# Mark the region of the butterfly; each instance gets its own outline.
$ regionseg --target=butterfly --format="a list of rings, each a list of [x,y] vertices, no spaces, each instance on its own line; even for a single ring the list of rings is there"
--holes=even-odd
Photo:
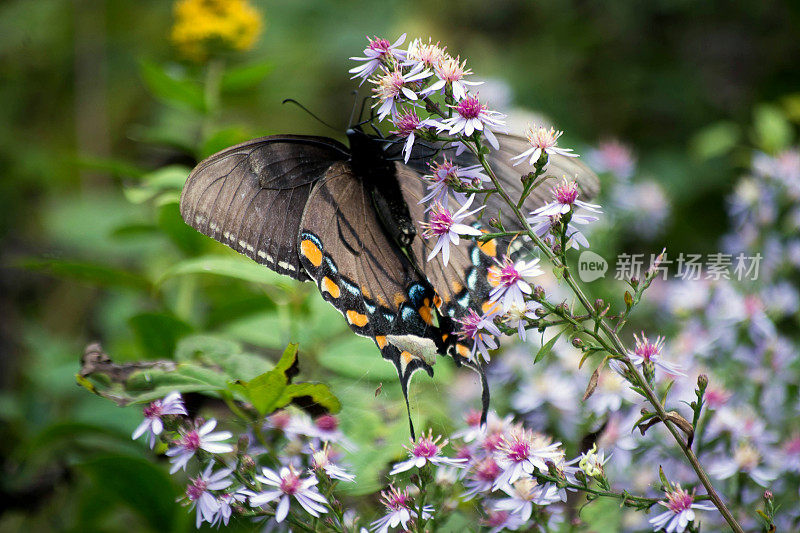
[[[458,337],[458,320],[472,309],[481,314],[491,305],[489,271],[508,246],[497,239],[453,248],[447,266],[439,256],[426,260],[434,244],[423,238],[420,223],[431,216],[420,200],[428,193],[422,178],[428,156],[416,154],[407,165],[400,161],[395,142],[365,132],[360,126],[347,130],[349,147],[333,139],[319,136],[277,135],[259,138],[226,149],[203,160],[191,172],[181,194],[180,211],[188,225],[277,272],[300,281],[314,281],[324,299],[336,308],[355,333],[372,339],[383,357],[396,367],[408,412],[412,439],[414,435],[408,397],[409,381],[418,369],[432,375],[436,355],[449,355],[457,365],[471,368],[479,374],[483,388],[482,403],[484,420],[489,407],[489,390],[483,365],[471,356],[472,341]],[[597,177],[584,165],[570,158],[552,156],[546,172],[548,183],[535,189],[522,208],[528,211],[546,202],[554,178],[576,176],[585,196],[592,197],[598,189]],[[489,154],[488,160],[512,198],[523,191],[520,176],[534,170],[526,164],[513,167],[507,158],[529,147],[523,138],[500,134],[501,150]],[[519,226],[496,195],[487,196],[487,212],[499,213],[507,230]],[[467,152],[455,158],[462,166],[478,162]]]

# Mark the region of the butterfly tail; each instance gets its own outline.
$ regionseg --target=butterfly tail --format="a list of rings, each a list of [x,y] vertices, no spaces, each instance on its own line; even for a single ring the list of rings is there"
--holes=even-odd
[[[391,361],[394,365],[397,371],[406,406],[411,436],[412,440],[416,440],[416,436],[411,414],[408,392],[411,379],[414,373],[418,370],[424,370],[429,376],[433,377],[433,368],[421,359],[390,344],[386,344],[381,350],[383,358]]]

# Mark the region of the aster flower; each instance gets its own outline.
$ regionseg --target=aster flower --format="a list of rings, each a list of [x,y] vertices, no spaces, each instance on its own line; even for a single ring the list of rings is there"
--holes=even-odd
[[[558,139],[564,132],[558,131],[551,127],[549,130],[543,126],[527,126],[526,135],[531,147],[520,154],[509,159],[516,162],[514,166],[522,163],[527,157],[529,165],[533,166],[540,158],[543,153],[549,157],[555,155],[559,155],[567,157],[578,157],[578,154],[572,154],[572,149],[558,148]]]
[[[555,202],[551,202],[537,209],[531,213],[532,216],[541,215],[551,216],[554,215],[562,215],[575,210],[574,206],[581,207],[590,211],[600,213],[602,212],[599,205],[587,203],[577,199],[579,192],[578,186],[576,182],[565,179],[553,190]]]
[[[427,44],[418,38],[412,41],[408,47],[403,65],[413,67],[420,64],[429,69],[435,68],[447,55],[445,51],[445,47],[440,47],[438,42],[434,44],[429,37]]]
[[[621,180],[626,181],[633,175],[635,168],[636,160],[630,147],[615,139],[610,139],[599,142],[595,149],[590,150],[587,154],[587,159],[591,167],[598,172],[608,172],[614,175]]]
[[[604,476],[604,466],[610,459],[610,455],[607,459],[603,450],[598,451],[596,442],[589,451],[582,453],[579,459],[579,469],[583,471],[588,476],[593,477]]]
[[[512,327],[516,327],[519,338],[524,342],[527,338],[526,328],[529,319],[536,319],[537,317],[535,313],[536,309],[542,306],[538,303],[533,301],[526,301],[522,307],[514,304],[505,312],[504,322]]]
[[[477,314],[473,309],[469,309],[467,315],[457,320],[461,325],[458,334],[461,339],[473,341],[470,357],[476,360],[476,352],[480,352],[483,357],[487,362],[491,359],[488,350],[493,350],[499,347],[494,337],[498,337],[502,334],[493,321],[493,313],[481,316]]]
[[[429,463],[435,465],[445,465],[458,467],[462,467],[467,460],[463,458],[449,458],[441,455],[441,449],[449,443],[448,438],[438,444],[442,437],[438,436],[434,439],[432,436],[432,430],[429,429],[428,436],[422,435],[416,441],[412,441],[411,446],[403,446],[408,450],[409,459],[405,461],[395,464],[389,475],[394,475],[411,469],[415,467],[419,469]]]
[[[350,79],[358,78],[362,78],[361,84],[381,66],[382,62],[399,61],[405,58],[406,52],[397,48],[405,42],[406,34],[404,33],[393,43],[379,37],[368,38],[369,44],[364,50],[364,57],[350,57],[351,60],[364,62],[365,63],[350,69],[349,72],[354,75]]]
[[[342,446],[345,450],[354,451],[359,447],[345,436],[343,432],[339,429],[339,422],[336,416],[329,414],[325,414],[314,419],[313,424],[309,429],[307,435],[320,441],[336,443]]]
[[[214,521],[211,525],[218,527],[221,525],[227,526],[232,515],[233,511],[232,505],[234,502],[238,504],[246,502],[249,497],[256,494],[246,489],[241,489],[235,492],[220,494],[218,500],[219,508]]]
[[[527,219],[533,232],[545,241],[551,244],[560,244],[560,233],[563,222],[563,217],[560,213],[553,215],[533,215]],[[591,215],[586,215],[576,210],[569,219],[566,230],[567,247],[573,248],[577,250],[581,247],[588,248],[589,244],[588,240],[582,232],[572,224],[587,224],[599,220],[599,218]]]
[[[274,500],[279,499],[275,514],[275,520],[279,523],[285,519],[289,511],[292,497],[310,514],[315,517],[327,512],[326,505],[327,501],[315,486],[319,481],[313,477],[301,479],[292,466],[281,468],[279,473],[262,466],[262,475],[255,476],[258,481],[275,488],[258,493],[250,497],[250,506],[259,507]]]
[[[577,472],[581,470],[579,467],[573,466],[580,461],[580,456],[566,462],[565,457],[562,455],[552,461],[557,476],[569,483],[578,485],[576,476]],[[563,502],[567,501],[567,488],[560,488],[552,482],[548,482],[543,485],[543,490],[544,494],[551,498],[555,496]],[[578,490],[570,488],[571,493]]]
[[[220,442],[232,438],[232,433],[227,431],[217,432],[212,432],[218,422],[212,418],[200,427],[196,427],[182,434],[180,438],[173,442],[174,447],[168,449],[165,454],[170,457],[170,461],[173,465],[169,473],[172,474],[185,467],[188,462],[195,454],[197,450],[201,449],[212,454],[219,454],[232,452],[234,448],[231,444]]]
[[[456,112],[453,117],[443,120],[438,131],[448,130],[449,135],[457,135],[462,133],[467,137],[472,136],[475,131],[483,132],[487,140],[495,149],[499,149],[499,143],[492,131],[506,132],[504,120],[505,115],[495,111],[488,110],[487,106],[481,103],[477,96],[466,95],[457,105],[451,106]]]
[[[471,211],[467,211],[474,200],[474,195],[471,195],[460,209],[453,214],[438,201],[434,203],[429,222],[421,222],[424,229],[423,236],[426,239],[437,237],[437,241],[426,261],[431,261],[441,250],[444,265],[448,265],[451,243],[457,246],[460,242],[460,235],[469,235],[478,236],[482,235],[480,230],[461,223],[462,220],[481,210],[484,206]]]
[[[467,199],[466,194],[451,190],[457,187],[477,187],[483,182],[490,181],[489,177],[483,173],[481,164],[464,167],[455,164],[445,157],[442,162],[431,162],[429,166],[431,174],[423,175],[422,179],[427,182],[428,194],[420,200],[419,204],[427,203],[433,200],[446,206],[448,199],[448,192],[452,192],[453,195],[460,204],[464,204]]]
[[[389,528],[395,528],[400,525],[404,530],[408,530],[408,522],[417,517],[417,513],[414,509],[413,500],[408,494],[407,488],[401,491],[390,485],[387,491],[382,491],[380,500],[384,505],[387,511],[385,515],[371,524],[371,531],[378,533],[384,533],[388,532]],[[432,517],[433,506],[424,506],[422,510],[422,518],[426,520]]]
[[[680,484],[676,484],[673,490],[666,492],[666,501],[659,501],[658,504],[667,508],[667,511],[649,520],[655,531],[664,530],[668,533],[683,533],[689,523],[695,521],[695,509],[702,510],[714,510],[715,506],[705,503],[694,503],[694,491],[690,493],[681,488]]]
[[[513,418],[510,414],[501,420],[494,410],[488,412],[486,426],[482,428],[480,423],[481,421],[481,412],[473,409],[472,409],[464,416],[468,427],[453,433],[453,438],[460,439],[467,443],[475,441],[479,442],[489,434],[498,433],[502,435],[512,424]]]
[[[484,83],[465,80],[464,77],[472,74],[471,70],[466,68],[466,60],[460,63],[460,57],[454,58],[445,54],[434,67],[434,71],[438,80],[425,89],[425,94],[430,94],[438,91],[443,92],[449,83],[452,88],[452,93],[455,100],[459,101],[467,97],[467,85],[474,86]]]
[[[212,524],[220,519],[221,503],[211,491],[223,490],[232,484],[232,480],[229,476],[234,469],[222,469],[212,473],[214,463],[212,460],[201,475],[192,479],[186,489],[186,497],[191,503],[191,508],[196,508],[196,525],[198,529],[205,520]]]
[[[669,374],[676,375],[685,375],[680,369],[678,365],[663,361],[661,355],[664,345],[664,336],[659,336],[652,342],[648,340],[642,331],[641,337],[634,336],[636,342],[633,353],[629,353],[632,363],[636,365],[643,365],[646,363],[650,363],[660,368]]]
[[[532,288],[525,279],[540,275],[544,273],[539,267],[539,258],[535,258],[530,261],[520,260],[516,262],[506,255],[501,261],[495,260],[496,265],[490,266],[488,274],[489,281],[494,287],[490,293],[490,301],[501,302],[504,312],[514,307],[521,309],[525,307],[525,295],[532,294]]]
[[[172,392],[162,399],[156,400],[152,402],[147,406],[143,408],[143,413],[145,418],[135,430],[131,436],[134,441],[147,432],[149,438],[149,444],[150,448],[154,447],[157,436],[161,434],[163,430],[163,423],[161,417],[168,415],[187,415],[181,396],[179,392]]]
[[[531,478],[522,478],[510,485],[504,485],[501,489],[510,497],[498,501],[495,505],[495,509],[508,511],[513,514],[515,514],[525,521],[530,519],[533,509],[533,504],[543,506],[560,501],[555,487],[546,487],[538,484],[536,480]]]
[[[762,455],[754,445],[747,441],[741,441],[736,447],[732,457],[725,457],[720,459],[710,466],[708,470],[711,475],[719,479],[727,479],[740,472],[747,474],[752,480],[763,487],[768,486],[769,482],[773,480],[777,477],[776,473],[769,469],[761,466],[762,460]]]
[[[379,100],[373,107],[378,107],[378,119],[382,121],[387,116],[391,114],[393,116],[397,114],[397,103],[403,99],[414,101],[419,99],[414,89],[418,82],[430,76],[431,72],[427,70],[423,70],[424,66],[420,64],[404,74],[398,67],[391,71],[383,67],[381,75],[369,81],[377,86],[373,89],[374,97]]]
[[[403,147],[404,162],[408,163],[416,137],[417,132],[425,128],[430,128],[438,126],[437,121],[427,118],[421,120],[413,109],[405,112],[396,114],[392,120],[397,130],[390,132],[406,138],[406,142]]]
[[[343,468],[335,464],[331,456],[332,452],[327,442],[321,450],[313,451],[312,456],[312,468],[315,470],[322,470],[329,478],[334,479],[351,482],[355,482],[355,476],[346,472]]]
[[[520,515],[501,510],[486,509],[486,517],[481,520],[481,524],[489,528],[489,533],[498,533],[504,531],[515,531],[526,524],[527,520],[523,519]]]
[[[559,448],[560,442],[552,443],[549,437],[524,429],[520,424],[512,428],[504,437],[497,450],[496,459],[504,472],[495,480],[494,489],[501,488],[516,481],[525,474],[531,474],[536,470],[547,472],[546,461],[552,461],[564,454]]]
[[[480,493],[487,493],[491,491],[497,479],[503,471],[492,456],[487,456],[473,464],[469,471],[464,485],[468,491],[461,496],[465,499],[468,500]]]

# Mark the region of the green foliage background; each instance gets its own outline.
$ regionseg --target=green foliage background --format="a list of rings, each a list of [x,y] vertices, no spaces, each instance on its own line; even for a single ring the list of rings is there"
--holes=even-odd
[[[194,528],[190,517],[172,503],[181,491],[141,443],[129,441],[141,413],[135,408],[122,409],[77,387],[74,377],[85,344],[98,339],[117,362],[171,357],[201,334],[243,345],[269,368],[289,341],[300,342],[303,378],[327,381],[343,403],[343,428],[358,441],[386,443],[361,455],[356,468],[367,477],[357,490],[366,493],[379,487],[378,473],[408,436],[393,368],[379,359],[370,342],[352,336],[337,315],[314,294],[313,287],[295,284],[236,256],[185,226],[177,212],[177,193],[193,163],[224,146],[255,136],[277,132],[335,135],[304,114],[279,102],[294,97],[343,130],[353,102],[346,58],[362,51],[366,35],[435,37],[468,60],[479,78],[503,79],[511,88],[515,104],[547,113],[566,132],[564,145],[580,149],[609,134],[630,142],[638,152],[641,173],[657,176],[674,202],[671,225],[652,243],[627,235],[614,248],[650,252],[668,243],[675,250],[713,252],[726,226],[723,201],[754,144],[771,151],[792,142],[792,123],[800,120],[799,5],[795,2],[517,2],[513,1],[253,2],[265,17],[265,29],[255,49],[230,59],[219,106],[210,109],[200,87],[201,69],[181,63],[169,43],[170,1],[11,0],[0,5],[0,235],[3,243],[0,288],[0,465],[0,530],[180,531]],[[440,396],[457,375],[446,363],[437,366],[436,380],[415,380],[414,408],[444,432],[453,425]]]

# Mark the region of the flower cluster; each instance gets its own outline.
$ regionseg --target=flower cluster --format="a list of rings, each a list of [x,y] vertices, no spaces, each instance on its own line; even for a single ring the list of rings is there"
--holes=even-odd
[[[245,0],[179,0],[174,7],[175,21],[172,31],[172,40],[183,55],[189,59],[196,61],[204,61],[211,53],[229,50],[243,51],[252,48],[261,30],[262,18],[258,11]]]

